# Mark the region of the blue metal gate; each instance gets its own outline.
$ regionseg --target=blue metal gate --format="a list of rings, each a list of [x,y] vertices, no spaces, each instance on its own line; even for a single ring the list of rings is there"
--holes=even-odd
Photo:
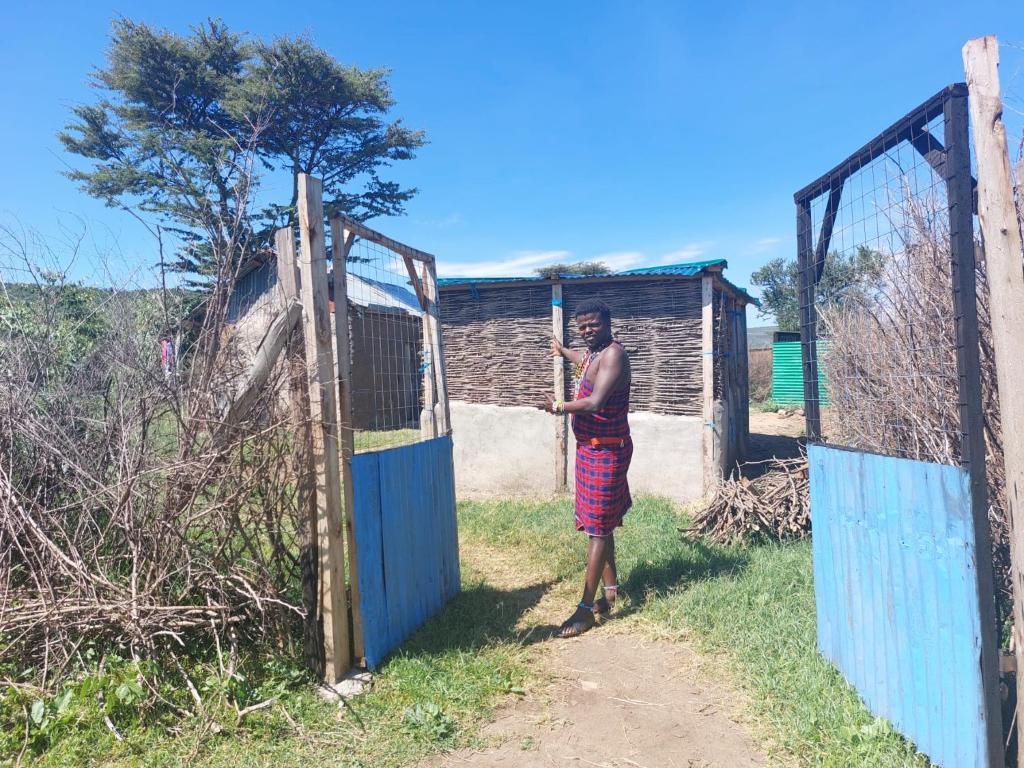
[[[966,85],[945,88],[796,195],[802,363],[810,480],[819,649],[858,691],[872,712],[887,718],[938,766],[1003,766],[991,534],[988,518]],[[820,369],[828,370],[829,403],[820,396]]]
[[[358,549],[358,582],[366,664],[373,670],[385,657],[459,592],[460,580],[451,437],[445,436],[426,441],[378,452],[356,454],[352,460],[355,507],[353,518]]]

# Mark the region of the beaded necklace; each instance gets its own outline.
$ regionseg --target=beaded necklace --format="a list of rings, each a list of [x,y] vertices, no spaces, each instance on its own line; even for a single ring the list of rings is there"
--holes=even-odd
[[[574,375],[576,379],[576,383],[574,393],[574,399],[579,399],[580,388],[587,372],[590,366],[600,355],[604,351],[614,342],[610,339],[605,345],[598,350],[592,351],[588,349],[585,353],[581,361],[574,366]]]

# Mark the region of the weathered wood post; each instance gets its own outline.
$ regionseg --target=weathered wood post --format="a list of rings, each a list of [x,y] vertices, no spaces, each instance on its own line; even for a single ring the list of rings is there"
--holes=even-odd
[[[315,469],[320,569],[319,609],[323,624],[325,652],[325,681],[335,683],[351,667],[350,634],[345,586],[345,562],[341,507],[337,390],[332,346],[325,234],[321,181],[306,174],[298,174],[298,207],[301,251],[299,259],[312,430],[312,455]]]
[[[716,481],[715,470],[716,448],[714,398],[714,375],[713,278],[709,275],[704,275],[701,280],[702,300],[702,378],[703,462],[704,494],[710,493]]]
[[[1002,121],[1002,105],[998,69],[998,44],[995,37],[989,36],[968,41],[963,52],[978,171],[978,210],[983,238],[990,297],[990,310],[1000,407],[1005,475],[1006,510],[1009,516],[1013,610],[1013,639],[1018,679],[1018,714],[1016,718],[1018,739],[1018,766],[1024,767],[1024,724],[1020,715],[1022,692],[1019,675],[1024,668],[1024,388],[1021,384],[1024,373],[1024,266],[1021,233],[1016,210],[1005,127]]]
[[[555,472],[555,491],[564,491],[567,486],[567,423],[568,417],[564,414],[559,414],[556,418]],[[560,344],[564,344],[563,286],[559,283],[553,283],[552,288],[552,332],[554,337]],[[565,398],[565,359],[560,355],[553,358],[554,389],[553,395],[557,401]]]
[[[318,569],[316,477],[311,453],[312,439],[307,369],[302,343],[303,333],[298,333],[286,353],[290,399],[291,423],[295,444],[294,461],[297,489],[297,503],[301,522],[299,531],[300,563],[303,608],[305,613],[303,636],[304,655],[311,670],[320,677],[324,674],[324,654],[323,631],[318,609]],[[299,301],[299,274],[293,228],[278,229],[274,236],[278,279],[284,302]]]
[[[357,662],[363,659],[365,651],[358,579],[358,549],[354,522],[355,506],[352,461],[354,454],[354,423],[351,386],[352,382],[349,307],[347,295],[347,260],[355,235],[346,229],[341,218],[335,215],[331,220],[332,246],[332,275],[334,286],[334,307],[335,344],[337,351],[337,370],[343,514],[349,562],[350,584],[351,631],[354,657]]]
[[[438,288],[435,262],[432,258],[424,262],[423,273],[423,288],[427,306],[425,316],[432,353],[435,401],[439,411],[435,416],[435,435],[444,435],[449,433],[451,429],[450,407],[447,390],[446,366],[438,305]]]

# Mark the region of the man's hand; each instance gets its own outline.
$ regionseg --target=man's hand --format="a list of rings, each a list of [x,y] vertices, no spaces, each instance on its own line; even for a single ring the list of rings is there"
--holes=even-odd
[[[551,347],[552,357],[559,357],[563,356],[563,346],[554,334],[552,334]]]
[[[554,413],[554,399],[552,395],[546,394],[543,401],[535,407],[539,409],[546,411],[550,413]]]

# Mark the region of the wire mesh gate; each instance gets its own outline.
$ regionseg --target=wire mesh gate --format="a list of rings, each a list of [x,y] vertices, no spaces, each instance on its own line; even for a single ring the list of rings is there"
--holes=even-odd
[[[953,85],[938,93],[796,195],[802,362],[814,532],[813,542],[819,646],[876,713],[887,718],[937,764],[949,766],[998,766],[1003,764],[993,575],[986,484],[971,167],[966,85]],[[829,381],[829,404],[819,398],[820,375]]]
[[[316,617],[307,628],[307,655],[322,655],[318,665],[329,684],[338,680],[355,663],[376,664],[460,590],[452,455],[444,359],[438,319],[435,257],[396,241],[340,213],[332,213],[326,228],[320,180],[301,173],[298,178],[299,252],[296,259],[294,233],[288,228],[277,233],[278,274],[285,300],[302,305],[306,363],[298,384],[293,380],[293,400],[312,428],[295,436],[310,443],[309,482],[303,489],[300,471],[300,498],[308,499],[316,567],[304,568],[304,604]]]

